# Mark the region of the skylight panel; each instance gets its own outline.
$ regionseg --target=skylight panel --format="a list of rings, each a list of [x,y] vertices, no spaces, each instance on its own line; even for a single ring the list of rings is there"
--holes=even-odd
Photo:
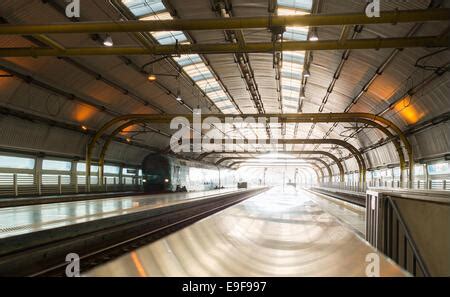
[[[305,10],[310,11],[312,7],[312,4],[313,0],[278,0],[278,5],[280,6],[291,7],[297,9]]]
[[[169,12],[161,12],[163,13],[159,13],[155,14],[140,18],[140,20],[172,20],[173,18],[170,14]]]
[[[282,84],[281,84],[283,88],[286,86],[295,86],[299,85],[300,81],[301,80],[296,80],[288,78],[283,78],[282,80]]]
[[[289,70],[283,70],[281,71],[281,75],[282,79],[284,77],[292,79],[298,80],[300,81],[302,77],[302,72],[300,71],[296,72],[292,72]]]
[[[195,54],[190,54],[186,55],[182,55],[179,57],[175,57],[174,60],[182,67],[189,65],[196,64],[202,62],[201,58],[199,55]]]
[[[211,99],[216,102],[219,101],[228,100],[228,96],[226,94],[223,90],[218,90],[220,91],[211,92],[207,94],[210,98]]]
[[[303,65],[298,63],[292,63],[288,61],[283,61],[282,70],[285,71],[297,72],[302,70],[303,69]]]
[[[132,13],[136,16],[139,17],[144,15],[153,14],[166,9],[164,5],[161,0],[122,0],[122,3],[127,6]]]
[[[286,31],[283,35],[283,38],[289,40],[298,41],[302,41],[307,40],[308,32],[307,30],[304,30],[304,27],[299,27],[301,28],[295,27],[289,27],[285,29],[287,30]]]
[[[281,69],[281,91],[283,108],[284,112],[297,112],[300,99],[301,81],[304,67],[305,51],[287,51],[283,53],[283,63]],[[277,0],[278,6],[277,13],[279,16],[298,15],[305,15],[309,14],[312,7],[312,0]],[[287,27],[286,31],[283,35],[283,39],[287,41],[304,41],[308,39],[309,27],[304,27],[297,26],[293,27]]]
[[[303,65],[304,63],[304,52],[286,51],[284,51],[283,54],[283,62],[288,62],[295,63]]]
[[[284,95],[283,100],[288,101],[295,103],[298,103],[298,93],[297,96],[285,96]]]
[[[199,88],[203,90],[210,100],[211,99],[222,112],[238,113],[238,111],[231,101],[229,97],[225,91],[215,78],[214,75],[198,54],[188,54],[172,58],[196,84]],[[161,0],[122,0],[122,3],[127,6],[130,11],[140,20],[172,20],[173,18]],[[167,45],[179,43],[183,44],[190,43],[186,34],[181,31],[161,31],[156,32],[149,32],[156,41],[162,45]]]
[[[297,15],[306,15],[310,13],[308,12],[307,12],[299,10],[293,8],[283,7],[279,7],[277,10],[277,14],[280,16]]]
[[[168,32],[156,32],[152,33],[153,36],[158,42],[159,43],[163,45],[173,44],[178,43],[176,42],[181,43],[187,41],[187,38],[183,32],[179,31],[172,31]]]
[[[202,62],[199,63],[186,66],[183,68],[186,73],[190,75],[197,75],[202,73],[206,73],[210,72],[207,66]]]
[[[205,93],[207,88],[211,88],[215,86],[219,86],[218,82],[214,79],[207,79],[199,81],[198,80],[197,84]]]

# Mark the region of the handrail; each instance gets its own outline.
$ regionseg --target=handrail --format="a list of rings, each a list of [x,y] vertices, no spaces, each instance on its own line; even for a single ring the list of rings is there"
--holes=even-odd
[[[412,274],[417,276],[417,272],[415,264],[417,262],[424,276],[429,277],[431,275],[417,247],[415,242],[410,234],[410,232],[406,225],[402,216],[398,208],[396,202],[392,198],[388,196],[386,200],[395,214],[397,221],[400,225],[403,230],[403,233],[406,240],[404,247],[404,256],[403,254],[404,259],[403,261],[405,270],[408,270],[407,251],[407,247],[406,243],[408,243],[413,253],[413,268]],[[389,230],[389,223],[385,222],[384,226],[385,230],[385,234],[392,235],[392,230]],[[385,241],[385,251],[388,251],[387,247],[388,241]],[[388,216],[386,216],[384,221],[388,220]],[[399,258],[396,263],[400,264]],[[397,231],[397,237],[400,235]],[[399,246],[397,243],[397,250]],[[397,255],[398,258],[398,252]]]

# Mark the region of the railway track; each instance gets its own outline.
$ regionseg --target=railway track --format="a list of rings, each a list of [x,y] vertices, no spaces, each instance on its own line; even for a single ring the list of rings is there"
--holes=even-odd
[[[65,260],[66,254],[75,253],[79,255],[81,272],[86,271],[98,265],[170,234],[217,212],[263,192],[268,189],[257,189],[235,193],[231,193],[200,201],[186,202],[184,207],[162,213],[154,216],[113,227],[92,232],[77,237],[53,242],[1,256],[0,261],[0,276],[33,276],[37,277],[56,276],[66,276],[65,271],[67,264]]]

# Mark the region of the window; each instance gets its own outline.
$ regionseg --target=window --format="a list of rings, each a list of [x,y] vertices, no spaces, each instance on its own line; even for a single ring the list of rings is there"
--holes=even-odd
[[[35,164],[35,160],[31,158],[16,157],[8,156],[1,156],[0,154],[0,168],[4,168],[23,169],[34,169]]]
[[[423,176],[424,174],[424,166],[422,165],[415,165],[414,170],[415,176]]]
[[[448,174],[450,173],[450,169],[449,162],[443,162],[439,163],[428,165],[428,171],[430,175],[439,175]]]
[[[120,171],[120,167],[116,166],[106,165],[104,167],[104,173],[107,174],[113,174],[118,175]]]
[[[45,170],[65,171],[70,171],[71,169],[71,162],[66,161],[48,160],[43,160],[42,169]]]
[[[86,164],[82,162],[81,162],[77,164],[77,172],[85,172],[86,170]],[[98,166],[95,165],[91,165],[91,173],[98,172]]]
[[[131,176],[135,176],[137,172],[137,169],[129,168],[123,168],[122,174],[124,175]],[[141,173],[141,177],[142,175],[142,171],[140,171]]]

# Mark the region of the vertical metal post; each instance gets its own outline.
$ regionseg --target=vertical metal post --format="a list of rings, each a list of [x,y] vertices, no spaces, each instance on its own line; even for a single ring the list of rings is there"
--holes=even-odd
[[[38,195],[41,196],[42,194],[41,183],[41,179],[42,175],[40,173],[36,175],[36,180]]]
[[[120,165],[119,170],[119,174],[118,178],[119,180],[118,179],[119,190],[123,190],[124,186],[123,185],[123,173],[124,169],[123,165]],[[116,180],[114,177],[114,183],[116,186]]]
[[[87,144],[86,147],[86,159],[85,166],[86,188],[86,192],[88,192],[89,193],[91,189],[91,177],[90,179],[91,171],[91,165],[89,153],[89,144]]]
[[[18,194],[19,196],[18,187],[17,175],[15,172],[13,175],[13,180],[14,194],[17,198]]]
[[[62,188],[61,175],[58,175],[58,190],[59,194],[62,194]]]
[[[37,191],[38,196],[40,196],[42,193],[41,183],[42,175],[42,165],[43,161],[42,158],[38,157],[35,160],[35,170],[34,168],[35,183]]]
[[[75,193],[78,194],[79,192],[78,181],[78,177],[76,174],[74,181],[74,185]]]
[[[70,186],[73,187],[74,190],[77,194],[77,161],[72,161],[71,163],[70,180]]]

